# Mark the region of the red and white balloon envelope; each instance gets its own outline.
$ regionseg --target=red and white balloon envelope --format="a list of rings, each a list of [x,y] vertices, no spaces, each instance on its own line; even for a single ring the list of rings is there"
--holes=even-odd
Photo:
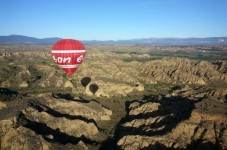
[[[74,73],[83,61],[86,52],[85,49],[84,45],[79,41],[71,39],[62,39],[64,40],[57,41],[52,47],[52,53],[54,61],[70,76]]]

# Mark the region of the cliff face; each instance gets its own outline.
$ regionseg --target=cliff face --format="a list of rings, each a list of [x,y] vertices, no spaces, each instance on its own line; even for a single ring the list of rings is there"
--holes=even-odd
[[[222,66],[218,67],[214,65],[204,61],[195,61],[187,59],[178,58],[172,59],[174,58],[170,58],[168,59],[164,59],[155,61],[151,61],[143,65],[141,70],[147,75],[154,79],[156,81],[177,82],[189,84],[197,84],[204,85],[210,82],[221,81],[227,82],[227,75],[222,71],[226,67]]]
[[[68,150],[73,145],[74,149],[88,149],[88,145],[96,145],[104,141],[107,137],[103,132],[98,125],[100,121],[109,121],[112,115],[112,111],[104,107],[96,101],[88,101],[81,99],[73,99],[69,100],[61,98],[59,98],[63,95],[53,95],[48,94],[44,95],[40,95],[34,99],[29,101],[29,107],[21,110],[17,117],[10,120],[6,120],[0,121],[0,132],[2,149],[11,149],[15,148],[15,145],[18,145],[18,149],[47,149],[45,150],[54,149],[61,149],[64,147]],[[52,143],[57,143],[57,146]],[[39,142],[40,144],[36,146]],[[85,142],[87,146],[84,144]]]
[[[216,70],[217,70],[223,73],[227,73],[227,62],[223,61],[216,61],[212,64],[215,65]]]
[[[127,115],[122,120],[116,132],[116,136],[119,139],[117,143],[118,148],[127,150],[140,149],[226,149],[227,147],[226,132],[227,134],[227,120],[226,115],[221,115],[218,111],[220,108],[213,109],[213,113],[207,113],[203,111],[198,107],[196,103],[202,103],[197,100],[191,100],[187,98],[179,97],[157,97],[152,96],[148,97],[144,97],[144,99],[130,102],[126,106],[127,111]]]

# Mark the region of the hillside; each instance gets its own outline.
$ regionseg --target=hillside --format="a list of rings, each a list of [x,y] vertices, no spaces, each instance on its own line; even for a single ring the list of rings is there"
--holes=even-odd
[[[224,56],[218,55],[216,60],[212,59],[215,53],[210,53],[208,61],[194,57],[195,52],[184,53],[184,57],[176,57],[177,52],[164,51],[162,55],[152,55],[144,49],[143,53],[132,53],[132,47],[126,47],[130,51],[124,50],[119,51],[122,47],[115,48],[103,46],[90,46],[83,64],[72,77],[68,77],[53,61],[50,52],[45,50],[39,51],[30,50],[24,51],[11,51],[5,50],[0,57],[1,66],[0,79],[0,141],[1,149],[14,149],[16,144],[21,149],[83,149],[123,149],[127,150],[136,149],[227,149],[227,62]],[[48,49],[47,45],[39,47]],[[191,54],[193,59],[188,59]]]
[[[31,37],[20,35],[10,35],[8,36],[0,36],[0,43],[5,44],[50,44],[54,43],[59,40],[62,38],[53,37],[55,38],[44,38],[42,39]]]

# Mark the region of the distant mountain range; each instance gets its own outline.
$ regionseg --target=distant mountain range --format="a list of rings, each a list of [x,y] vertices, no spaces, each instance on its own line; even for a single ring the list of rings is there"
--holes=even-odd
[[[61,39],[62,38],[53,37],[55,38],[46,38],[40,39],[32,37],[25,36],[21,35],[10,35],[8,36],[0,36],[0,43],[9,44],[50,44],[55,42]]]
[[[162,46],[181,45],[227,45],[227,37],[209,37],[207,38],[146,38],[138,39],[122,40],[112,41],[114,40],[102,41],[95,40],[87,41],[82,41],[84,44],[89,45],[153,45]],[[0,36],[0,43],[3,44],[51,44],[63,38],[54,37],[52,38],[44,38],[42,39],[31,37],[20,35],[11,35],[7,36]]]

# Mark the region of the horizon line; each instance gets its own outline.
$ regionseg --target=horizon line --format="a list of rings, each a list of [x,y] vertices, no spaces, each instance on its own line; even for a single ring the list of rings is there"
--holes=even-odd
[[[209,36],[201,37],[203,36],[199,37],[198,36],[188,37],[174,37],[168,36],[170,37],[166,36],[168,37],[143,37],[123,39],[116,39],[118,40],[108,39],[103,40],[95,39],[81,39],[81,41],[116,41],[131,40],[149,39],[169,39],[167,38],[172,39],[183,39],[198,38],[227,38],[227,34],[226,36]],[[37,37],[24,35],[18,34],[11,34],[7,35],[0,35],[1,36],[6,36],[4,37],[11,36],[21,36],[33,38],[40,39],[53,38],[68,39],[79,39],[77,38],[71,38],[73,37],[65,38],[60,37],[54,36],[56,37],[52,36],[54,37],[41,37],[43,38]]]

